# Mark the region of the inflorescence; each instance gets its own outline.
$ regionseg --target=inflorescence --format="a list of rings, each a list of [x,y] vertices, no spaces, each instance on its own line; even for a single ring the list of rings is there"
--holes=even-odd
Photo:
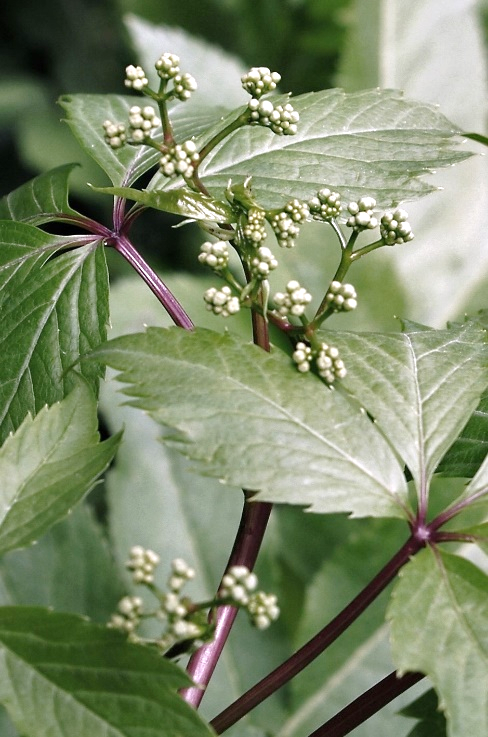
[[[209,610],[227,603],[246,610],[252,624],[259,629],[265,629],[280,616],[276,596],[257,590],[258,582],[257,576],[244,566],[233,566],[224,574],[221,587],[215,598],[207,602],[195,602],[181,592],[187,583],[195,578],[195,570],[179,557],[172,561],[166,590],[160,590],[154,583],[154,572],[159,562],[159,557],[154,551],[135,545],[131,550],[126,566],[132,573],[133,583],[145,585],[157,601],[157,606],[149,608],[141,596],[125,595],[120,601],[107,626],[124,631],[133,641],[155,646],[159,651],[167,654],[174,647],[183,643],[191,650],[209,640],[213,633],[213,626],[209,619]],[[142,621],[151,618],[164,624],[160,637],[149,639],[139,635],[137,630]]]
[[[271,230],[281,248],[291,248],[296,244],[302,224],[309,219],[331,223],[344,251],[349,253],[350,263],[342,262],[337,274],[343,276],[353,259],[381,246],[407,243],[414,237],[406,211],[400,208],[379,214],[375,198],[365,195],[343,207],[340,193],[325,185],[306,202],[295,197],[279,209],[267,210],[252,197],[250,175],[242,185],[227,185],[226,196],[235,214],[235,228],[225,225],[215,231],[221,239],[215,242],[206,241],[201,247],[198,260],[219,275],[226,283],[221,288],[211,287],[204,292],[204,301],[207,309],[217,315],[228,317],[238,312],[243,305],[258,308],[266,317],[270,292],[269,277],[279,264],[270,248],[263,245]],[[161,174],[169,178],[182,176],[192,188],[204,191],[196,173],[202,159],[222,138],[221,132],[200,151],[195,140],[189,139],[180,143],[175,142],[165,106],[170,99],[186,101],[198,87],[193,75],[181,72],[179,56],[164,52],[154,64],[160,83],[159,91],[150,90],[147,74],[141,66],[126,66],[125,86],[152,98],[158,105],[164,124],[164,142],[153,134],[163,123],[152,105],[129,107],[128,125],[105,120],[103,126],[106,143],[114,149],[119,149],[126,144],[151,146],[160,152],[159,165]],[[312,299],[310,293],[295,280],[289,281],[284,292],[278,292],[274,295],[270,309],[297,338],[300,332],[292,321],[297,317],[308,330],[301,333],[309,339],[296,342],[293,358],[300,372],[307,372],[313,365],[321,377],[329,384],[345,375],[345,368],[334,347],[317,343],[312,333],[333,312],[354,310],[357,305],[357,294],[352,284],[340,282],[338,275],[330,284],[312,323],[307,324],[305,311]],[[273,101],[272,96],[281,80],[280,74],[265,67],[253,67],[241,77],[242,88],[250,95],[247,110],[225,129],[226,136],[244,125],[258,125],[270,128],[276,135],[293,135],[297,133],[300,116],[289,101]],[[236,249],[244,268],[247,284],[241,286],[229,268],[229,244]],[[379,228],[380,239],[361,249],[353,251],[358,234]],[[340,221],[353,230],[348,242],[338,226]],[[138,605],[134,604],[134,618],[138,616]],[[211,222],[205,228],[212,234]]]

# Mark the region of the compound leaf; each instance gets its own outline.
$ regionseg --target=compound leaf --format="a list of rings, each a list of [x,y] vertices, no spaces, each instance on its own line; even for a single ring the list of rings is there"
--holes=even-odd
[[[214,733],[181,698],[175,690],[190,684],[189,680],[180,668],[150,649],[127,642],[123,634],[104,626],[91,623],[75,615],[56,613],[45,609],[29,607],[5,607],[0,609],[0,699],[20,733],[28,737],[38,737],[41,733],[54,737],[72,737],[74,733],[99,737],[177,737],[190,734],[195,737],[209,737]]]
[[[29,414],[14,435],[9,436],[0,450],[0,553],[34,542],[41,535],[53,524],[66,516],[72,506],[92,488],[97,478],[106,468],[113,457],[120,439],[116,435],[100,444],[97,428],[97,403],[90,389],[82,381],[62,402],[40,411],[34,419]]]
[[[391,637],[393,658],[399,671],[419,671],[428,675],[440,697],[440,705],[446,716],[450,737],[484,737],[488,732],[488,693],[486,686],[488,679],[488,577],[472,563],[458,556],[429,548],[422,551],[411,560],[399,574],[400,578],[393,592],[388,614],[391,624]]]
[[[192,330],[149,328],[147,332],[116,338],[93,352],[92,357],[120,371],[119,380],[127,384],[123,391],[134,398],[130,403],[146,410],[157,420],[177,431],[166,441],[194,461],[198,472],[220,478],[226,483],[260,492],[257,499],[303,505],[316,512],[348,511],[355,516],[383,516],[404,517],[407,502],[405,481],[399,464],[385,441],[365,413],[353,405],[339,392],[329,390],[316,376],[299,374],[285,355],[277,351],[271,355],[228,334],[222,335],[203,329]]]
[[[373,89],[355,93],[346,93],[338,89],[309,93],[292,98],[293,107],[301,114],[297,135],[278,136],[266,128],[250,126],[239,129],[220,143],[202,162],[199,173],[208,190],[220,197],[230,178],[234,180],[253,176],[253,189],[260,204],[266,207],[279,207],[289,198],[296,197],[307,200],[325,185],[339,192],[345,202],[367,195],[375,197],[380,206],[390,206],[393,202],[415,199],[434,190],[433,186],[419,178],[435,169],[453,164],[470,156],[470,152],[455,150],[456,136],[461,132],[441,114],[435,106],[406,99],[398,91]],[[224,126],[228,119],[219,125]]]
[[[28,224],[11,221],[2,221],[0,227],[0,306],[2,310],[2,334],[0,340],[0,442],[19,426],[28,412],[34,414],[45,405],[61,400],[74,385],[68,370],[77,359],[105,339],[108,319],[108,280],[104,252],[95,239],[93,243],[53,257],[56,252],[73,244],[73,238],[50,235]],[[101,373],[100,366],[85,366],[80,369],[96,394]]]
[[[396,334],[354,333],[325,333],[326,339],[338,347],[349,371],[343,384],[376,420],[389,441],[407,465],[419,489],[426,487],[439,462],[463,427],[478,403],[480,395],[488,383],[488,357],[484,330],[471,322],[446,330],[430,330],[410,323],[408,332]]]
[[[7,195],[0,200],[0,219],[21,221],[34,225],[40,225],[55,220],[62,219],[62,216],[70,216],[79,217],[78,213],[71,208],[68,202],[68,179],[71,172],[77,165],[73,164],[66,164],[38,176],[29,181]]]

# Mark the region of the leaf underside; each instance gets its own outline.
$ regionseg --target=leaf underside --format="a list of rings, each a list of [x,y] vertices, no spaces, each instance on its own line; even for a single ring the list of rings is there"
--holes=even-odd
[[[365,414],[337,391],[331,391],[315,376],[298,374],[287,356],[277,351],[272,355],[230,336],[202,329],[186,332],[179,329],[149,328],[147,332],[114,339],[93,353],[95,360],[104,362],[121,372],[118,379],[127,385],[123,391],[134,398],[130,403],[146,410],[157,420],[176,431],[165,441],[193,460],[195,471],[222,479],[224,483],[258,491],[256,499],[302,505],[316,512],[348,511],[355,516],[385,516],[404,517],[407,491],[401,467],[378,431]]]

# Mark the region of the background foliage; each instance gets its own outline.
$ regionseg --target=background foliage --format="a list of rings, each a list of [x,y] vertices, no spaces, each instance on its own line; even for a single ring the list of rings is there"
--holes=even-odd
[[[41,5],[31,0],[5,8],[1,57],[6,73],[0,87],[0,194],[54,165],[78,160],[84,167],[75,171],[75,199],[71,204],[102,219],[109,212],[110,198],[95,197],[85,183],[108,183],[80,151],[54,102],[61,94],[77,92],[121,92],[124,65],[139,60],[138,51],[148,42],[142,22],[123,24],[123,13],[135,13],[152,22],[167,25],[168,49],[182,54],[186,68],[200,80],[208,78],[198,60],[184,55],[187,36],[174,25],[224,49],[237,70],[263,63],[281,72],[283,89],[298,93],[340,85],[349,91],[375,86],[403,88],[410,97],[440,104],[442,112],[463,129],[486,132],[486,5],[467,0],[409,0],[407,13],[404,0],[345,0],[341,2],[264,0],[142,1],[49,0]],[[92,492],[89,502],[41,538],[36,548],[4,554],[0,563],[0,593],[3,604],[42,604],[105,621],[122,591],[130,588],[121,569],[129,546],[136,542],[159,551],[163,563],[180,554],[197,567],[199,594],[215,590],[238,520],[241,501],[214,481],[189,474],[186,463],[156,441],[159,431],[151,421],[132,408],[120,407],[113,387],[107,386],[102,393],[102,413],[108,429],[115,432],[125,420],[123,452],[102,486]],[[274,515],[258,569],[264,588],[280,590],[283,618],[264,638],[239,622],[204,703],[203,712],[209,718],[291,652],[349,600],[398,546],[397,522],[355,521],[301,514],[284,508]],[[488,257],[486,227],[487,161],[477,157],[437,176],[432,182],[445,190],[407,207],[417,240],[393,253],[387,248],[354,267],[353,282],[363,300],[354,319],[354,329],[397,329],[396,314],[437,326],[487,305]],[[385,600],[381,597],[364,619],[286,689],[254,712],[247,722],[250,737],[257,737],[281,723],[280,737],[303,736],[392,668],[384,622]],[[144,218],[134,239],[151,261],[162,269],[169,284],[201,326],[221,327],[201,309],[200,295],[209,283],[194,264],[199,235],[191,227],[171,231],[172,217],[155,212]],[[113,285],[111,308],[112,336],[141,329],[143,324],[168,325],[155,298],[111,257]],[[336,264],[336,253],[323,244],[323,230],[311,224],[302,233],[300,251],[289,253],[290,272],[311,290]],[[356,731],[357,737],[407,736],[415,722],[394,703]],[[16,734],[5,718],[0,730],[5,737]],[[335,327],[353,327],[343,316],[335,317]],[[229,524],[214,529],[214,511]],[[77,586],[60,586],[60,571]],[[383,550],[372,544],[381,535]],[[413,700],[411,691],[401,703]],[[240,726],[232,734],[245,734]]]

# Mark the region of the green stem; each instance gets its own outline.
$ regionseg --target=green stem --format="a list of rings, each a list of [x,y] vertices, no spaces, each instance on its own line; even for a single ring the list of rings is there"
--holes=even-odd
[[[198,166],[203,160],[219,143],[233,132],[243,126],[249,124],[249,111],[246,108],[246,112],[242,113],[234,120],[218,133],[206,144],[202,148],[199,153],[200,158]]]
[[[357,231],[353,231],[347,243],[345,243],[342,233],[335,222],[333,227],[337,234],[340,235],[341,245],[345,244],[342,249],[341,258],[340,262],[332,281],[337,281],[342,282],[354,258],[353,249],[359,234]],[[310,324],[308,332],[314,332],[322,323],[322,322],[334,312],[327,299],[327,292],[326,292],[313,320]]]

